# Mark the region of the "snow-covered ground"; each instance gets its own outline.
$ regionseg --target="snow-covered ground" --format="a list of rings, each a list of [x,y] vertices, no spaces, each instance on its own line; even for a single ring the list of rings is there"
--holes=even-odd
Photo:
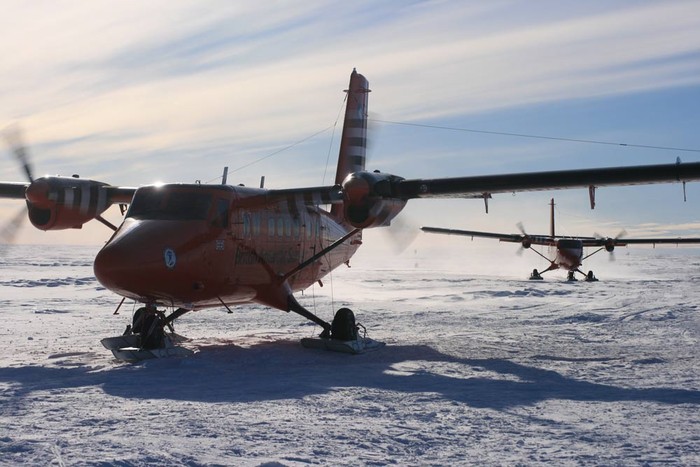
[[[700,465],[700,250],[638,250],[621,256],[598,283],[566,283],[562,272],[536,283],[522,279],[534,265],[516,275],[478,275],[470,268],[441,268],[439,261],[417,258],[389,262],[381,269],[365,255],[300,297],[300,301],[328,320],[335,308],[350,304],[373,337],[389,344],[381,350],[357,356],[304,349],[298,340],[320,331],[298,316],[255,306],[235,308],[232,315],[219,308],[185,315],[177,324],[178,332],[192,338],[186,345],[197,352],[193,357],[120,364],[98,343],[101,337],[121,334],[135,308],[126,302],[119,315],[112,315],[119,299],[99,286],[92,274],[92,259],[97,247],[0,246],[0,465],[266,465],[279,466],[334,465]]]

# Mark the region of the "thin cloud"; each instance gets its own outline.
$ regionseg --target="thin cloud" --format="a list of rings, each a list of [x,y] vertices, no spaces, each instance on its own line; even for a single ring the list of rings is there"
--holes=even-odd
[[[213,1],[98,2],[12,2],[5,5],[0,23],[7,47],[0,65],[0,126],[19,119],[25,128],[38,173],[61,170],[128,186],[149,183],[164,174],[168,180],[209,179],[220,172],[222,165],[241,166],[331,126],[342,105],[348,73],[354,66],[369,78],[372,89],[370,108],[387,120],[414,121],[467,118],[547,103],[607,97],[700,85],[700,6],[695,2],[631,3],[581,2],[420,2],[381,4],[374,2],[285,2],[274,4]],[[398,154],[396,141],[387,141],[373,160],[401,175],[405,157],[431,159],[452,174],[480,157],[475,166],[510,173],[513,160],[539,171],[567,159],[554,146],[499,143],[465,157],[466,144],[439,148],[428,137]],[[274,164],[252,168],[240,177],[257,177],[261,171],[284,187],[298,184],[325,159],[332,136],[328,134],[281,155],[277,166],[294,169],[275,172]],[[20,171],[2,167],[5,179]]]

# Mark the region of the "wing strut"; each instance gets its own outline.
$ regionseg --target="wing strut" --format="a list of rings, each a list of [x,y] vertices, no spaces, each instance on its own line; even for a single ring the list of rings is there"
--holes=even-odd
[[[113,224],[100,215],[99,215],[94,218],[106,226],[114,231],[118,230],[117,229],[117,227]]]
[[[309,265],[313,263],[326,254],[339,246],[349,238],[361,231],[361,229],[357,228],[351,231],[305,261],[301,263],[287,273],[280,277],[281,282],[285,282],[290,277],[297,273]],[[300,315],[321,326],[324,329],[320,336],[324,338],[328,338],[332,337],[332,325],[315,315],[298,303],[294,296],[290,293],[287,299],[288,309]]]
[[[326,254],[339,246],[348,239],[362,230],[357,227],[330,245],[301,263],[281,277],[281,281],[284,282],[292,276],[311,264]]]
[[[589,196],[590,206],[592,210],[595,208],[595,194],[596,186],[592,185],[591,185],[587,188],[589,188]],[[685,182],[683,182],[684,184],[685,186]]]

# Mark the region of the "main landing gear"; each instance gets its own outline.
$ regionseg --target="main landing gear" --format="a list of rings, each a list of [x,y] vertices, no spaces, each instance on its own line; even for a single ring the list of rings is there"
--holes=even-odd
[[[361,324],[356,323],[354,313],[348,308],[340,308],[335,315],[331,325],[331,333],[328,337],[325,330],[318,338],[305,338],[301,339],[302,345],[307,348],[313,348],[352,354],[358,354],[383,347],[385,343],[374,340],[366,336],[366,329]]]
[[[533,270],[530,276],[529,275],[529,280],[543,280],[542,276],[541,275],[538,271],[537,269],[533,269]]]
[[[180,308],[167,316],[154,305],[146,305],[135,312],[131,325],[128,325],[123,335],[102,339],[103,346],[112,352],[115,357],[120,360],[132,362],[148,359],[172,356],[185,356],[193,354],[194,352],[178,345],[187,339],[175,333],[172,325],[173,321],[190,310]]]
[[[589,270],[588,273],[583,273],[581,270],[577,269],[576,270],[572,270],[568,271],[567,281],[572,282],[578,281],[576,280],[575,273],[577,272],[584,276],[584,281],[587,282],[595,282],[599,280],[595,277],[595,276],[592,270]]]
[[[595,282],[599,280],[594,275],[592,270],[589,270],[587,274],[578,269],[574,270],[569,270],[567,274],[567,282],[576,282],[577,280],[575,274],[577,272],[583,275],[586,282]],[[536,269],[533,270],[529,277],[529,280],[543,280],[542,274],[556,268],[550,267],[540,272]]]
[[[294,311],[321,326],[323,331],[318,338],[304,338],[300,341],[304,347],[321,349],[346,353],[357,354],[376,349],[386,345],[382,342],[376,341],[366,336],[366,328],[360,324],[356,322],[354,313],[348,308],[341,308],[336,312],[331,324],[326,322],[306,309],[296,301],[293,296],[290,296],[289,303],[290,311]]]

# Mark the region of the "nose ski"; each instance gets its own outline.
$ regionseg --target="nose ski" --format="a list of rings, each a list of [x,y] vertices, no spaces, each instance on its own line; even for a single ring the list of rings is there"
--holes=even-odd
[[[138,309],[135,313],[131,325],[127,326],[123,335],[101,339],[101,343],[107,349],[111,351],[116,359],[128,362],[136,362],[149,359],[179,356],[182,357],[194,354],[192,350],[178,345],[188,339],[175,333],[171,323],[176,317],[180,316],[185,313],[177,310],[168,317],[154,306],[147,306]],[[168,326],[169,332],[164,329]]]

